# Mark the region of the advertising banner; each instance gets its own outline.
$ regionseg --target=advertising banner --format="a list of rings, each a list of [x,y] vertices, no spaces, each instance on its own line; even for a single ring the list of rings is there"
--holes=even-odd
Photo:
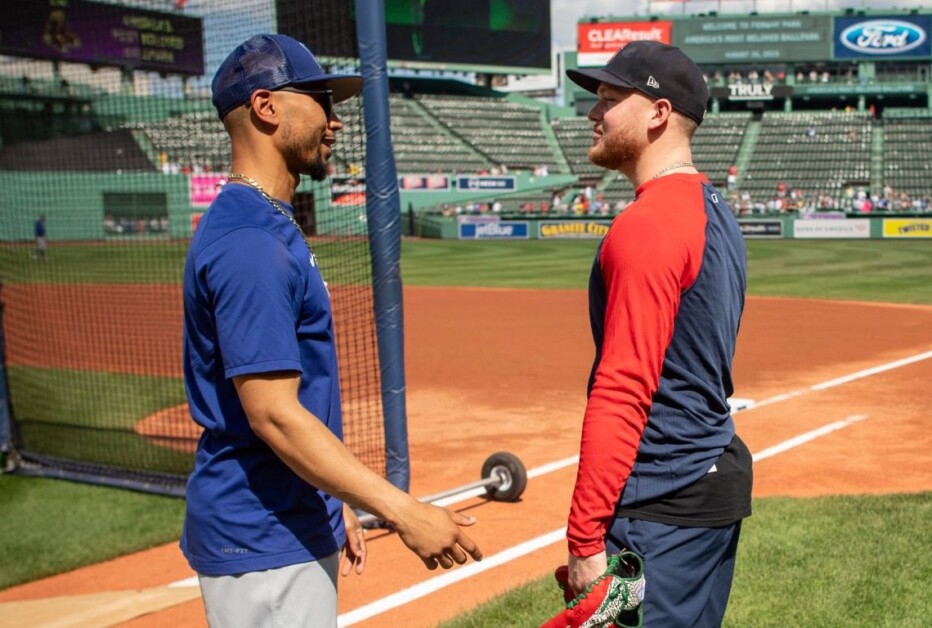
[[[870,237],[870,219],[845,219],[811,220],[802,219],[793,222],[794,238],[803,239],[866,239]]]
[[[591,220],[589,221],[542,221],[538,223],[538,234],[540,239],[600,239],[606,235],[611,224],[611,220]]]
[[[577,24],[577,62],[579,67],[590,67],[603,66],[619,50],[632,41],[655,41],[667,44],[671,44],[671,21],[653,21],[651,22],[615,22],[581,23]]]
[[[499,240],[516,239],[528,239],[530,231],[528,221],[500,221],[502,222],[478,223],[462,223],[458,225],[459,235],[459,239],[495,239]]]
[[[779,220],[740,220],[738,225],[743,236],[747,238],[779,238],[783,236],[783,223]]]
[[[447,190],[451,188],[450,177],[443,175],[407,175],[399,177],[399,188],[408,191],[438,191]]]
[[[932,15],[877,17],[836,17],[834,24],[834,59],[929,59],[932,54]]]
[[[795,15],[791,16],[752,16],[736,18],[694,18],[677,22],[673,30],[673,44],[680,47],[697,63],[726,63],[808,61],[824,61],[831,56],[832,27],[831,16]]]
[[[210,205],[219,193],[221,188],[226,181],[226,175],[193,175],[189,177],[189,190],[190,204],[193,206],[201,206],[205,207]]]
[[[516,190],[516,179],[512,176],[461,176],[457,178],[457,186],[460,191],[512,190]]]
[[[932,238],[932,219],[885,219],[883,222],[883,238]]]
[[[3,19],[0,23],[0,54],[65,61],[93,65],[127,67],[197,76],[204,74],[204,57],[202,19],[189,16],[84,0],[51,3],[32,0],[3,0]]]

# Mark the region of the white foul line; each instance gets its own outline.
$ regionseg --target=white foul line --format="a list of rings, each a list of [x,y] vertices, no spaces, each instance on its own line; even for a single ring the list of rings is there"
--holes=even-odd
[[[821,391],[860,379],[932,358],[932,351],[926,352],[867,369],[811,386],[806,389],[794,391],[774,396],[752,404],[746,410],[781,402],[814,391]]]
[[[338,619],[340,626],[348,626],[419,598],[433,592],[563,539],[565,535],[565,527],[513,547],[476,563],[472,563],[381,599],[342,615]],[[788,400],[810,392],[824,390],[890,370],[932,358],[932,350],[923,353],[810,386],[806,389],[793,391],[768,398],[758,402],[751,402],[739,411],[744,411]],[[868,418],[868,415],[853,415],[765,449],[752,456],[755,462],[768,458]],[[579,458],[577,454],[527,471],[528,478],[538,477],[577,463]],[[485,489],[481,487],[432,502],[439,506],[447,506],[485,494]],[[171,583],[170,587],[187,586],[197,586],[197,577]]]
[[[868,414],[854,415],[792,438],[778,444],[765,449],[752,456],[753,461],[757,462],[778,454],[830,433],[846,427],[852,424],[868,418]]]
[[[511,561],[542,548],[565,539],[566,528],[564,527],[502,551],[479,562],[474,562],[398,592],[339,616],[338,623],[339,627],[349,626],[405,604],[463,580]]]
[[[479,562],[472,563],[395,593],[338,616],[338,626],[342,628],[360,622],[408,603],[468,578],[521,557],[532,552],[565,539],[566,528],[564,527],[502,551]],[[850,416],[842,420],[831,423],[768,448],[752,456],[754,462],[779,454],[868,418],[866,414]],[[579,459],[577,455],[535,469],[538,475],[544,474],[539,470],[551,467],[555,470],[572,464]]]

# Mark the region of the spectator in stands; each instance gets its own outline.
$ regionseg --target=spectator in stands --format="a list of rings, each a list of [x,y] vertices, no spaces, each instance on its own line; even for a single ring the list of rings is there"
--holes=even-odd
[[[46,261],[47,246],[46,223],[45,215],[39,215],[34,224],[34,228],[35,248],[32,257],[41,261]]]
[[[559,191],[554,191],[552,202],[552,207],[554,211],[558,211],[562,210],[562,199]]]
[[[588,115],[594,126],[589,158],[594,164],[626,175],[636,191],[636,199],[612,224],[598,250],[590,278],[590,318],[596,350],[583,422],[578,471],[567,527],[569,593],[582,592],[606,571],[606,553],[625,547],[643,555],[647,585],[643,608],[644,626],[719,626],[727,606],[742,519],[751,513],[751,455],[736,434],[726,398],[732,393],[731,367],[746,285],[746,254],[741,231],[723,195],[693,166],[691,141],[706,112],[709,93],[698,67],[678,48],[651,41],[633,41],[616,53],[603,69],[567,70],[568,78],[599,97]]]
[[[590,206],[590,212],[593,214],[598,214],[605,213],[606,205],[604,198],[604,194],[601,192],[597,192],[595,199],[592,200]]]
[[[810,124],[807,128],[806,133],[806,138],[811,141],[815,139],[817,135],[817,131],[815,126]]]
[[[736,165],[732,164],[728,169],[726,177],[726,190],[733,190],[736,188],[737,182],[738,169]]]
[[[326,165],[343,124],[332,105],[355,96],[362,88],[361,76],[326,74],[307,47],[285,35],[257,35],[237,47],[221,64],[212,83],[213,102],[232,144],[232,169],[229,180],[200,221],[187,253],[183,284],[185,380],[192,416],[204,428],[187,488],[182,550],[198,576],[210,626],[337,626],[336,573],[363,572],[366,554],[364,531],[350,505],[367,510],[386,521],[429,569],[448,568],[482,554],[460,527],[473,519],[417,501],[365,467],[342,443],[342,417],[331,304],[314,255],[295,216],[291,201],[303,174],[319,181],[326,179]],[[346,560],[340,569],[341,546]]]

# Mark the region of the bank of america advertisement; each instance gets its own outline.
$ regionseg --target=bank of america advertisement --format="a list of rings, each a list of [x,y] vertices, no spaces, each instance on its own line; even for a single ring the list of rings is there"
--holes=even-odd
[[[871,59],[876,60],[899,59],[929,59],[932,54],[932,15],[868,17],[836,17],[834,25],[834,58],[839,59]]]
[[[823,61],[831,57],[832,27],[831,16],[794,15],[790,16],[753,16],[730,19],[726,18],[697,18],[677,22],[673,30],[673,44],[681,48],[697,63],[743,63],[750,62]]]
[[[671,44],[671,21],[654,21],[652,22],[615,22],[581,23],[577,24],[577,40],[578,44],[577,63],[579,67],[600,67],[605,65],[616,52],[632,41],[655,41],[667,44]]]

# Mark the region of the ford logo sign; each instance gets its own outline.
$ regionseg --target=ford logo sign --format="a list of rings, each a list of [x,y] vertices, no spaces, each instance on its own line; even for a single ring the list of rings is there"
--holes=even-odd
[[[840,36],[841,42],[845,47],[860,53],[875,55],[898,54],[917,48],[925,42],[927,37],[925,31],[914,24],[908,22],[896,20],[870,20],[855,24],[845,29]]]

